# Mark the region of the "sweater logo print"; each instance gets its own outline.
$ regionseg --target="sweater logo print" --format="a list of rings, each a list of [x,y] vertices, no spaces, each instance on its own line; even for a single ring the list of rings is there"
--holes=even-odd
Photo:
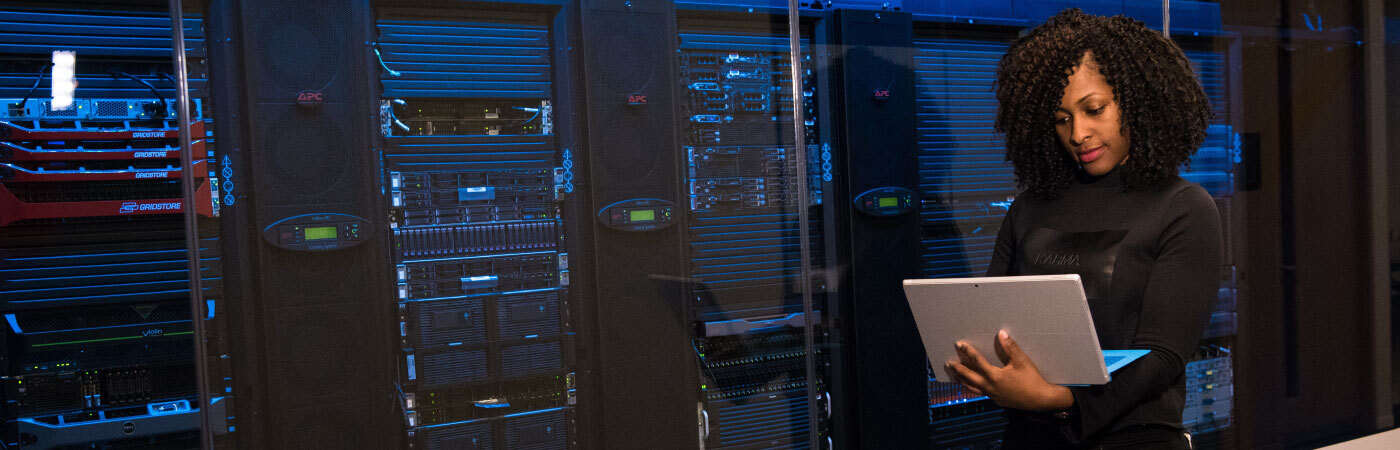
[[[1087,297],[1091,299],[1108,297],[1110,291],[1116,259],[1123,241],[1127,234],[1127,230],[1106,230],[1083,232],[1068,232],[1045,228],[1032,228],[1023,239],[1024,248],[1021,274],[1030,275],[1057,274],[1076,274],[1080,276]]]
[[[1080,265],[1080,255],[1076,253],[1043,252],[1035,256],[1034,260],[1034,264],[1048,266],[1063,266],[1076,267]]]

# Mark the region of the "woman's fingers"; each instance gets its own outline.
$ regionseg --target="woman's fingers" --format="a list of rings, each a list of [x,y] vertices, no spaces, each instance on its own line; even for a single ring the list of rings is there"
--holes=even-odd
[[[1013,359],[1013,356],[1009,350],[1007,341],[1009,340],[1009,336],[1005,330],[1000,330],[994,342],[994,349],[1000,361],[1005,365],[1010,365]]]
[[[991,370],[995,368],[970,344],[963,342],[958,342],[957,346],[959,354],[964,365],[984,376],[990,373]]]
[[[952,367],[953,362],[945,362],[943,369],[948,378],[949,382],[957,383],[966,389],[978,395],[985,395],[978,389],[965,380],[960,377]]]
[[[1001,356],[1004,364],[1011,365],[1023,365],[1031,367],[1035,367],[1034,362],[1024,352],[1016,341],[1011,337],[1007,331],[1001,330],[997,338],[999,356]]]
[[[956,380],[963,386],[977,395],[986,395],[985,390],[986,382],[985,378],[958,362],[949,361],[944,365],[945,370]]]

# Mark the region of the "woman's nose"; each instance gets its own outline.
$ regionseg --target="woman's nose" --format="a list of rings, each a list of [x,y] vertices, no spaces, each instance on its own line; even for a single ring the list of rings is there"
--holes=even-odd
[[[1082,125],[1083,121],[1075,121],[1072,132],[1072,141],[1075,146],[1082,146],[1091,135],[1092,133],[1090,129],[1087,125]]]

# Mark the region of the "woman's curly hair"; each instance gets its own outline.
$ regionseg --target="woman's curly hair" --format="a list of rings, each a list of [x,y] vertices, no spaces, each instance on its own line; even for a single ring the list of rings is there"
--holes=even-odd
[[[1160,185],[1175,178],[1179,169],[1202,144],[1211,114],[1210,104],[1184,53],[1175,43],[1133,19],[1121,16],[1107,17],[1089,15],[1076,8],[1064,10],[1014,42],[1000,61],[995,90],[1000,105],[994,127],[1006,137],[1007,159],[1012,162],[1020,187],[1030,194],[1051,199],[1074,180],[1077,162],[1059,143],[1053,121],[1072,70],[1078,66],[1086,52],[1092,52],[1094,61],[1110,86],[1121,112],[1121,132],[1130,139],[1129,157],[1125,163],[1127,186],[1134,189]]]

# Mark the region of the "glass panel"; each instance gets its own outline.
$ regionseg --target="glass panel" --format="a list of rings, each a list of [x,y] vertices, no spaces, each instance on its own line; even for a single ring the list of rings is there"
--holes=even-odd
[[[920,94],[919,128],[920,193],[924,200],[921,216],[920,276],[929,278],[982,276],[986,274],[1003,219],[1019,190],[1006,157],[1005,141],[992,129],[998,106],[993,90],[999,61],[1016,34],[1016,30],[990,25],[961,27],[943,22],[923,22],[914,41],[918,77],[915,82]],[[945,374],[930,367],[928,377],[930,433],[934,446],[985,446],[998,441],[1006,422],[991,400],[947,381]]]
[[[749,448],[755,446],[812,448],[829,436],[827,421],[828,376],[810,371],[825,366],[828,356],[823,336],[825,308],[812,303],[824,294],[824,282],[808,281],[821,262],[821,208],[824,185],[822,165],[816,96],[793,94],[815,89],[816,71],[812,49],[813,29],[809,20],[793,41],[784,9],[766,9],[762,12],[709,2],[678,2],[681,149],[688,195],[686,242],[689,309],[701,373],[703,413],[707,428],[702,444],[705,448]]]
[[[194,137],[192,158],[182,158],[171,15],[162,5],[119,4],[101,8],[31,2],[0,7],[0,150],[0,312],[5,318],[0,369],[1,448],[198,448],[202,405],[197,379],[195,289],[191,289],[189,246],[216,247],[218,204],[209,193],[216,182],[202,126],[205,82],[202,15],[196,10],[182,16],[187,43]],[[221,264],[217,249],[206,249],[195,276],[210,276]],[[205,278],[205,294],[217,298],[218,281]],[[186,182],[196,193],[192,201],[183,193]]]
[[[852,205],[830,211],[824,226],[836,230],[828,248],[842,248],[827,264],[843,269],[842,290],[830,298],[841,325],[833,354],[842,376],[835,389],[837,443],[851,448],[902,448],[926,445],[937,448],[997,448],[1008,420],[994,401],[947,381],[944,373],[928,368],[898,282],[911,278],[976,277],[986,275],[1003,219],[1022,190],[1007,158],[1005,136],[993,129],[999,106],[995,93],[999,65],[1010,44],[1064,8],[1078,7],[1097,15],[1125,14],[1161,31],[1164,11],[1160,2],[997,2],[961,5],[948,2],[894,2],[803,5],[803,11],[831,24],[816,52],[829,54],[829,84],[822,85],[818,95],[834,99],[833,152],[839,168],[829,205]],[[1243,229],[1230,225],[1241,213],[1231,209],[1241,163],[1239,67],[1240,32],[1225,30],[1220,4],[1212,2],[1173,2],[1172,36],[1183,49],[1204,88],[1214,114],[1204,141],[1180,176],[1207,189],[1226,223],[1225,241],[1232,244]],[[1236,261],[1228,255],[1221,270],[1221,288],[1198,352],[1190,357],[1184,426],[1199,437],[1198,448],[1234,448],[1231,355],[1236,327]],[[889,194],[905,190],[919,199],[912,214],[899,210]],[[927,420],[912,424],[901,421],[915,415]],[[908,403],[915,396],[927,399],[925,404]],[[853,436],[839,431],[860,430]]]
[[[210,36],[235,38],[210,56],[217,122],[242,134],[219,140],[221,170],[226,170],[223,238],[230,261],[223,278],[239,280],[219,327],[227,352],[216,370],[227,383],[230,424],[217,439],[220,447],[523,448],[812,448],[827,437],[824,380],[810,375],[824,356],[810,350],[823,321],[801,281],[819,229],[822,165],[815,136],[803,145],[794,136],[794,108],[815,108],[813,96],[794,95],[792,77],[813,79],[811,62],[792,59],[784,4],[738,7],[712,2],[371,2],[340,6],[247,1],[211,4]]]

